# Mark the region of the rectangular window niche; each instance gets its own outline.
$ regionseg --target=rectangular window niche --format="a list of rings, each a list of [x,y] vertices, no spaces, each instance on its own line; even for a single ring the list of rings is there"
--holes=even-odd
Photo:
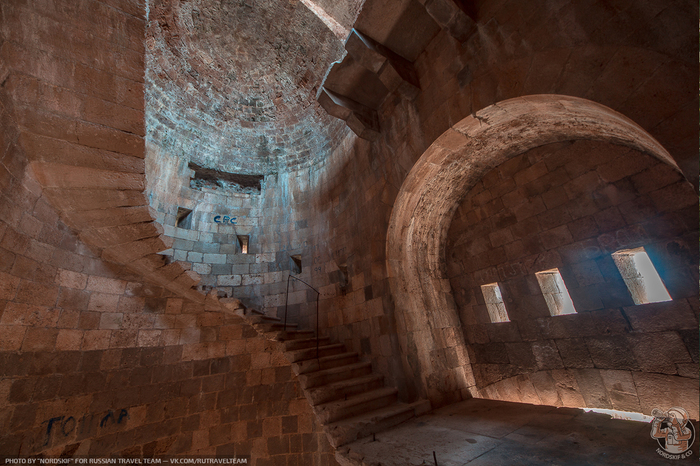
[[[192,211],[193,210],[181,207],[178,207],[176,218],[176,227],[186,229],[191,229],[192,225]]]
[[[672,300],[660,277],[644,248],[638,248],[634,249],[617,251],[611,255],[636,305],[643,304],[670,301]]]
[[[302,256],[300,255],[291,255],[290,258],[291,259],[290,268],[292,274],[300,274],[302,271]]]
[[[237,235],[237,238],[239,243],[240,249],[242,254],[248,254],[249,244],[249,236],[247,235]]]
[[[553,316],[571,314],[576,314],[573,302],[569,294],[559,270],[555,268],[536,273],[536,277],[543,294],[551,315]]]
[[[491,321],[492,323],[503,322],[510,322],[510,321],[502,296],[498,283],[492,283],[492,284],[481,285],[481,289]]]

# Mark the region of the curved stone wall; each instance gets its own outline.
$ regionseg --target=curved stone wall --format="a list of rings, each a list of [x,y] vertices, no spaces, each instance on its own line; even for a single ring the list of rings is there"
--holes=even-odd
[[[697,358],[694,308],[697,293],[696,196],[693,189],[674,168],[635,150],[593,141],[577,141],[541,146],[516,157],[488,172],[461,202],[449,228],[446,249],[446,270],[459,313],[480,397],[519,401],[571,406],[614,409],[649,413],[668,387],[678,384],[691,387],[697,378]],[[636,306],[611,256],[612,252],[644,247],[674,301]],[[552,317],[534,273],[558,268],[577,313]],[[492,323],[486,309],[480,285],[499,284],[510,322]],[[698,408],[688,387],[682,404],[694,412]]]
[[[27,3],[10,1],[0,4],[0,80],[0,291],[0,456],[89,457],[178,455],[248,455],[255,461],[286,461],[290,456],[303,465],[332,461],[332,452],[279,349],[210,299],[190,288],[196,281],[177,263],[168,264],[158,252],[167,248],[145,196],[143,124],[143,38],[145,10],[136,2],[82,2]]]
[[[149,140],[164,150],[205,167],[236,173],[268,175],[293,170],[323,161],[335,148],[347,129],[321,109],[314,97],[329,64],[342,57],[344,52],[340,41],[313,12],[300,2],[221,2],[164,0],[149,2],[149,26],[147,31],[146,120]]]

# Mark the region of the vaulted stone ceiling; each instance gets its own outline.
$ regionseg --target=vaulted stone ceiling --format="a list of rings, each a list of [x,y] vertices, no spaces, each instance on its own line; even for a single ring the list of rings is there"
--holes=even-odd
[[[342,42],[306,5],[296,1],[241,0],[152,0],[150,4],[147,46],[146,104],[148,141],[176,155],[205,167],[240,173],[269,174],[307,166],[324,159],[348,131],[342,122],[327,115],[316,102],[316,92],[331,63],[343,57],[344,51]]]

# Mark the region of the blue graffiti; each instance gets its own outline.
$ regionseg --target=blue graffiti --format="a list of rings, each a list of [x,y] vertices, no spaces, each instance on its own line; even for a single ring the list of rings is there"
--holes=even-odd
[[[218,224],[227,224],[236,225],[237,223],[237,217],[230,217],[226,215],[222,216],[217,214],[214,218],[214,222]]]

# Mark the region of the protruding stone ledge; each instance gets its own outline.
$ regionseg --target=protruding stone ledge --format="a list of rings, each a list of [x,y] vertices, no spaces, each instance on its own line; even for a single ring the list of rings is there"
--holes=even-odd
[[[329,90],[322,87],[317,98],[322,107],[331,115],[337,118],[344,120],[351,130],[361,138],[366,140],[373,141],[378,138],[380,129],[376,110],[359,103],[345,96],[339,95]]]
[[[412,63],[385,46],[381,44],[357,30],[353,28],[345,45],[346,49],[356,62],[378,75],[380,80],[390,92],[397,90],[404,97],[411,100],[417,96],[420,90],[418,75]]]

